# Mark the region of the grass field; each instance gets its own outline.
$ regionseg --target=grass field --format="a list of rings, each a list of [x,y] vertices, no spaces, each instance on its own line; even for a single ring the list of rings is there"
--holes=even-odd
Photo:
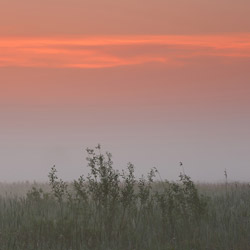
[[[88,176],[80,178],[72,183],[67,183],[57,177],[56,167],[52,168],[49,174],[49,184],[40,184],[32,185],[28,183],[10,184],[1,184],[0,213],[0,250],[82,250],[86,249],[125,250],[143,249],[154,250],[250,250],[250,186],[246,183],[202,184],[194,184],[190,177],[181,173],[179,182],[155,181],[158,174],[157,169],[152,169],[145,178],[136,179],[134,173],[134,166],[129,163],[127,169],[120,173],[113,168],[112,158],[109,153],[102,155],[98,146],[95,150],[88,150],[88,165],[90,172]]]

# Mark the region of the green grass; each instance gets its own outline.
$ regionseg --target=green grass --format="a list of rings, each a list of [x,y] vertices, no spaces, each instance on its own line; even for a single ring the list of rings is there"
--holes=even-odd
[[[108,153],[103,156],[99,146],[93,150],[88,150],[89,155],[87,159],[90,172],[88,176],[80,178],[72,183],[67,183],[57,177],[56,167],[52,168],[49,174],[49,187],[41,184],[31,188],[29,183],[18,184],[18,188],[26,191],[22,194],[15,196],[13,186],[1,184],[1,188],[5,191],[0,198],[0,250],[50,250],[82,250],[86,249],[125,250],[143,249],[176,250],[250,250],[250,188],[248,184],[238,183],[218,184],[194,184],[188,176],[181,174],[179,182],[155,181],[155,177],[158,173],[157,169],[152,169],[146,177],[136,179],[134,173],[134,165],[128,164],[127,170],[120,173],[113,168],[112,156]],[[8,195],[8,187],[12,194]]]

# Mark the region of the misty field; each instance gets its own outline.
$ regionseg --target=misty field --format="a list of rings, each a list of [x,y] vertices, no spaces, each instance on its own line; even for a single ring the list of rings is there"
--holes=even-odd
[[[89,172],[88,176],[83,176],[71,183],[67,183],[57,177],[57,171],[54,166],[49,173],[49,185],[44,184],[32,186],[28,183],[18,184],[0,184],[1,191],[0,204],[0,250],[86,250],[90,249],[103,250],[155,250],[250,250],[250,185],[245,183],[201,184],[194,184],[190,177],[181,172],[179,182],[170,182],[161,180],[160,175],[157,169],[153,169],[144,177],[136,178],[134,172],[134,166],[129,163],[126,170],[119,172],[113,167],[112,157],[110,153],[102,154],[99,146],[93,150],[88,148],[88,162]]]

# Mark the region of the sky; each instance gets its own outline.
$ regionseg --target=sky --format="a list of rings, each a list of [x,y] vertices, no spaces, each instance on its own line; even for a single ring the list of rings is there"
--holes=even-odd
[[[153,0],[115,0],[70,0],[46,0],[42,1],[26,0],[0,0],[0,181],[46,181],[51,167],[55,164],[59,172],[59,177],[69,181],[88,173],[85,148],[101,144],[103,152],[107,151],[112,152],[115,168],[122,170],[130,162],[134,163],[137,175],[145,174],[153,167],[157,167],[163,179],[176,180],[180,172],[179,161],[183,162],[186,173],[196,181],[209,182],[224,181],[224,170],[227,169],[228,177],[230,181],[249,181],[250,171],[250,23],[249,15],[250,2],[246,0],[233,1],[229,0]]]

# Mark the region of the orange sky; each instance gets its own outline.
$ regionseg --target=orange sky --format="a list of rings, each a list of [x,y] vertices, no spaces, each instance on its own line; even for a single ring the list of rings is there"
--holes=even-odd
[[[63,176],[67,179],[77,178],[84,165],[83,148],[100,143],[107,149],[113,152],[120,167],[130,160],[137,165],[139,173],[145,173],[150,167],[157,166],[165,178],[176,179],[179,173],[178,162],[183,160],[187,172],[197,180],[222,180],[224,168],[228,168],[229,178],[236,180],[246,180],[249,175],[250,121],[250,17],[250,1],[244,0],[235,1],[227,0],[178,0],[174,1],[166,0],[115,0],[71,0],[36,1],[26,0],[0,0],[0,168],[2,175],[1,180],[46,180],[49,168],[56,163]]]
[[[72,37],[59,37],[55,38],[51,37],[32,37],[18,38],[20,37],[8,38],[2,37],[0,44],[0,67],[34,67],[57,68],[96,68],[115,67],[125,65],[133,65],[154,62],[166,64],[171,66],[184,64],[201,57],[217,57],[219,60],[223,58],[229,61],[239,58],[250,58],[250,33],[245,34],[215,35],[155,36],[103,36],[71,38]]]

